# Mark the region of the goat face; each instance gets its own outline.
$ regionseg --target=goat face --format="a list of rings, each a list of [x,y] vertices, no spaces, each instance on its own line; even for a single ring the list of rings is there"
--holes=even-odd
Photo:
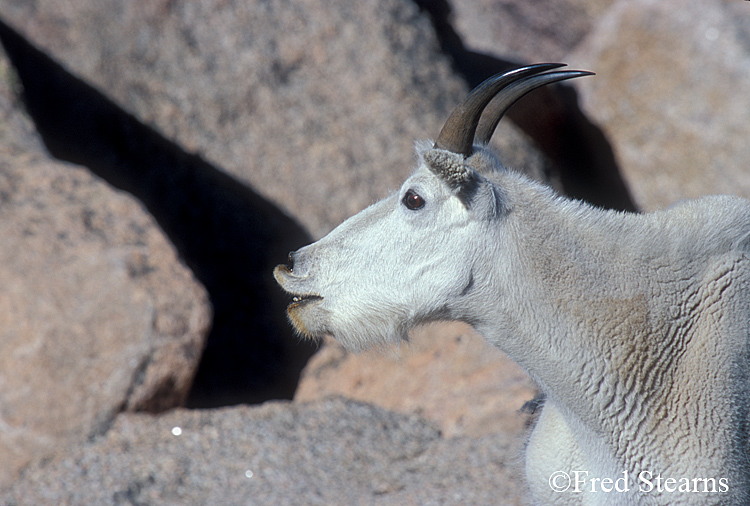
[[[455,305],[472,288],[474,265],[489,247],[482,238],[489,237],[486,224],[502,217],[502,200],[499,188],[466,164],[460,155],[445,151],[426,149],[417,151],[422,160],[418,168],[397,193],[373,205],[347,220],[322,239],[291,254],[291,267],[280,265],[274,271],[276,280],[295,297],[286,312],[298,333],[311,337],[330,334],[351,349],[359,349],[369,345],[404,338],[408,329],[419,323],[435,319],[449,319],[457,317]],[[447,161],[462,165],[468,180],[454,189],[437,173],[435,167],[442,168]]]
[[[520,97],[543,84],[588,74],[576,71],[545,72],[561,66],[557,64],[541,64],[515,70],[489,79],[476,88],[452,113],[434,145],[424,144],[418,147],[419,166],[397,193],[373,205],[347,220],[322,239],[290,254],[291,266],[281,265],[274,270],[276,281],[294,298],[286,312],[297,332],[308,337],[331,335],[351,349],[360,349],[375,344],[402,339],[413,326],[427,321],[443,319],[471,319],[462,309],[463,303],[488,269],[482,267],[490,257],[498,258],[498,248],[502,247],[502,227],[498,225],[508,211],[502,188],[485,177],[481,172],[500,165],[485,148],[473,145],[487,143],[504,112]]]

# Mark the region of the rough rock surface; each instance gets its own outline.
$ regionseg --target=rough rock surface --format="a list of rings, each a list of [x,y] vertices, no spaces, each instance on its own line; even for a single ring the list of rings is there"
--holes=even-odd
[[[594,21],[593,16],[606,4],[612,1],[591,2],[586,2],[567,0],[553,0],[544,3],[544,8],[540,8],[539,4],[522,0],[455,0],[451,2],[455,27],[465,45],[473,50],[512,60],[533,62],[542,61],[565,61],[566,54],[573,49],[590,30]]]
[[[208,160],[257,189],[296,218],[315,236],[322,235],[347,217],[397,188],[413,166],[413,140],[436,136],[451,107],[465,94],[466,87],[451,71],[448,60],[441,55],[430,23],[410,0],[383,0],[376,2],[329,2],[322,0],[280,0],[233,3],[220,0],[132,2],[85,0],[70,2],[39,0],[32,3],[0,1],[0,14],[74,73],[87,79],[127,111],[192,152],[198,152]],[[518,138],[508,142],[506,156],[515,167],[534,166],[523,162],[529,147]]]
[[[201,354],[210,321],[210,310],[205,293],[178,259],[151,217],[130,197],[115,191],[83,168],[53,161],[44,151],[28,118],[20,111],[16,92],[17,82],[4,54],[0,54],[0,255],[0,462],[0,487],[9,483],[21,467],[31,461],[80,443],[107,428],[117,413],[124,410],[159,411],[182,404],[188,393]]]
[[[409,342],[401,345],[398,349],[376,350],[355,354],[348,352],[334,341],[327,342],[308,364],[301,377],[295,400],[306,401],[332,395],[340,395],[371,403],[404,413],[417,413],[439,426],[444,437],[481,436],[497,433],[521,434],[529,420],[528,415],[520,412],[525,402],[531,400],[538,391],[526,374],[504,354],[462,323],[447,325],[431,325],[415,331]]]
[[[440,53],[431,24],[410,0],[384,0],[380,2],[329,2],[310,0],[229,3],[218,0],[179,2],[58,1],[42,0],[32,3],[0,1],[0,15],[75,74],[84,78],[120,106],[182,147],[246,183],[295,218],[313,237],[322,235],[349,216],[396,189],[413,167],[413,140],[436,136],[451,107],[463,96],[467,88],[451,70],[448,59]],[[261,317],[240,324],[238,313],[251,312],[241,303],[248,293],[253,308],[274,296],[261,276],[244,280],[237,273],[252,270],[240,264],[241,252],[270,273],[274,263],[285,261],[286,252],[304,244],[299,241],[279,254],[262,256],[257,245],[233,253],[238,262],[227,272],[215,273],[216,264],[227,264],[223,251],[199,252],[208,272],[198,276],[211,293],[217,317],[198,375],[195,405],[208,406],[219,390],[242,384],[244,371],[258,369],[258,362],[268,363],[271,370],[283,370],[286,363],[277,356],[289,353],[291,338],[274,347],[281,333]],[[505,122],[496,136],[506,163],[544,178],[545,160],[513,126]],[[222,244],[233,234],[248,236],[239,225],[214,236],[209,235],[238,212],[217,213],[203,244]],[[245,329],[262,334],[257,340],[272,341],[267,352],[241,360],[248,341],[261,348]],[[77,133],[79,124],[111,123],[110,117],[85,117],[60,128]],[[223,336],[220,321],[235,326]],[[198,220],[182,228],[192,230],[204,224]],[[39,90],[38,96],[49,97],[55,90]],[[121,133],[130,143],[130,126]],[[280,234],[278,228],[257,235]],[[282,307],[269,308],[281,316]],[[247,228],[263,228],[264,222]],[[215,379],[229,370],[224,380]],[[114,148],[124,141],[117,137]]]
[[[518,445],[503,433],[481,438],[442,438],[435,427],[416,416],[393,413],[370,405],[339,399],[311,403],[268,403],[260,407],[240,407],[198,411],[177,410],[155,418],[148,415],[121,415],[108,433],[65,457],[29,470],[21,483],[0,496],[0,503],[6,506],[56,506],[141,504],[190,506],[195,505],[353,506],[522,505],[523,483],[514,471]]]
[[[627,180],[639,205],[646,210],[664,207],[682,199],[711,194],[724,193],[750,197],[750,143],[748,139],[748,121],[750,108],[750,3],[713,0],[693,3],[688,10],[677,0],[618,1],[570,58],[570,63],[595,70],[597,78],[580,83],[582,107],[602,125],[612,142]]]
[[[317,236],[398,185],[410,169],[412,139],[434,136],[449,109],[466,91],[439,50],[427,19],[407,1],[333,3],[320,0],[279,0],[231,3],[218,0],[133,2],[77,0],[0,1],[0,14],[74,73],[86,79],[135,117],[270,197]],[[205,411],[177,411],[161,416],[119,415],[110,429],[79,448],[34,465],[0,499],[2,504],[515,504],[523,485],[506,468],[520,469],[521,418],[515,412],[531,392],[523,376],[500,374],[503,361],[459,327],[423,330],[397,361],[389,351],[355,357],[327,344],[307,369],[297,399],[317,399],[334,393],[382,404],[396,411],[417,411],[431,422],[348,401],[330,400]],[[649,210],[688,196],[719,192],[750,195],[747,171],[748,65],[748,2],[709,0],[686,8],[675,0],[517,2],[456,0],[456,24],[467,45],[509,58],[562,61],[597,72],[596,78],[576,81],[586,111],[605,127],[640,205]],[[499,134],[508,165],[543,168],[539,157],[528,158],[528,144],[507,124]],[[17,153],[34,152],[39,142],[23,138],[9,143]],[[134,307],[143,300],[97,286],[103,293]],[[0,124],[0,135],[19,130],[11,119]],[[105,271],[117,282],[127,261]],[[90,259],[92,267],[119,257],[115,253]],[[517,389],[518,397],[507,399],[504,388]],[[177,425],[184,431],[179,438],[170,432]]]

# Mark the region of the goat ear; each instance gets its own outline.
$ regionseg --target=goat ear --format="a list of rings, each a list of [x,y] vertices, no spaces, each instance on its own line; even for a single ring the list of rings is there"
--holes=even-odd
[[[423,160],[429,169],[439,177],[453,191],[459,191],[467,185],[470,185],[474,175],[474,171],[465,163],[465,159],[463,155],[440,149],[430,149],[425,151],[421,155]]]
[[[462,201],[466,208],[488,217],[498,215],[504,209],[503,200],[498,188],[478,172],[467,164],[465,159],[462,155],[439,149],[428,149],[421,154],[423,160],[429,169],[434,173],[448,186],[452,193]]]

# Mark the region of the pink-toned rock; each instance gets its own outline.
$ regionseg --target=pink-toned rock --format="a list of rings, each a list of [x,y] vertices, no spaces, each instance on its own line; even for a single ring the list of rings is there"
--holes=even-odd
[[[590,1],[555,0],[544,2],[530,2],[522,0],[452,0],[454,24],[464,43],[470,49],[503,58],[522,62],[553,61],[565,61],[564,57],[591,29],[597,16],[612,0],[594,2]]]
[[[32,2],[0,2],[0,12],[40,46],[144,122],[267,195],[318,236],[397,186],[409,171],[412,139],[435,135],[450,108],[466,91],[438,50],[429,25],[407,1],[333,3],[313,0],[228,3],[217,0],[135,2],[39,0]],[[483,49],[471,39],[489,27],[508,42],[501,56],[532,60],[564,59],[573,66],[597,71],[597,77],[576,81],[588,113],[606,127],[643,208],[654,208],[684,197],[716,192],[748,194],[746,126],[748,91],[745,2],[706,2],[688,11],[674,1],[573,2],[562,0],[540,9],[531,3],[486,2],[470,23],[456,3],[457,26],[471,48]],[[441,324],[416,332],[409,346],[355,356],[328,342],[306,369],[294,404],[279,409],[272,423],[281,423],[314,405],[299,402],[339,394],[433,419],[452,441],[472,442],[461,448],[476,451],[477,442],[522,432],[525,417],[516,412],[534,393],[533,385],[507,358],[462,326]],[[86,266],[106,279],[107,285],[68,282],[101,302],[115,301],[120,309],[109,314],[108,323],[115,328],[149,328],[141,312],[149,306],[148,289],[116,290],[124,271],[150,272],[128,242],[101,260],[106,243]],[[154,425],[140,416],[126,439],[137,444],[143,475],[124,477],[107,497],[112,501],[152,492],[148,480],[150,438],[135,437]],[[529,166],[539,175],[544,164],[512,126],[504,123],[497,135],[510,166]],[[44,314],[53,291],[33,276],[42,301],[19,299],[36,314]],[[78,460],[56,460],[53,476],[84,483],[86,477],[71,471]],[[89,218],[96,230],[119,230],[104,217],[106,205]],[[162,461],[168,487],[180,480],[170,469],[185,453]],[[321,402],[320,419],[349,410]],[[498,12],[513,12],[511,25],[490,26]],[[164,420],[202,419],[203,413],[180,412]],[[243,418],[227,412],[205,412],[205,419]],[[90,455],[108,455],[109,444],[98,440]],[[64,272],[68,265],[56,258],[48,275]],[[135,344],[127,356],[136,364],[144,352]],[[110,437],[113,441],[136,417],[127,417]],[[52,299],[75,314],[76,301]],[[314,452],[318,440],[307,437],[305,451]],[[104,468],[127,474],[128,463]],[[12,287],[18,274],[0,270]],[[394,483],[381,486],[394,498]],[[294,500],[309,502],[304,489]],[[179,330],[181,320],[174,317],[169,325]],[[584,41],[570,59],[564,56]],[[233,449],[237,438],[223,441]],[[65,498],[76,491],[62,490]]]
[[[64,450],[106,429],[120,411],[161,411],[181,404],[187,395],[199,360],[210,321],[210,309],[205,293],[178,259],[154,221],[135,200],[100,181],[83,168],[53,161],[43,150],[31,124],[18,107],[13,74],[4,55],[0,56],[0,197],[0,399],[0,487],[11,482],[26,464]]]
[[[498,432],[513,433],[519,438],[529,417],[519,411],[526,401],[531,400],[536,392],[535,386],[524,372],[502,352],[491,345],[465,325],[454,323],[427,326],[415,332],[409,342],[396,349],[374,350],[358,354],[349,353],[334,341],[328,341],[311,360],[303,373],[295,400],[306,401],[330,395],[342,395],[358,400],[372,403],[400,412],[415,412],[437,423],[448,437],[462,435],[481,436]]]
[[[413,167],[413,141],[436,135],[452,107],[467,91],[439,49],[431,24],[410,0],[383,0],[379,2],[325,2],[318,0],[278,0],[232,4],[215,0],[200,0],[186,4],[166,2],[135,3],[83,0],[64,2],[40,0],[33,5],[0,1],[0,15],[69,70],[90,82],[115,103],[190,151],[194,151],[267,197],[302,223],[315,236],[322,235],[344,219],[397,188]],[[543,179],[550,166],[510,122],[503,122],[495,140],[506,163]],[[254,343],[240,329],[232,335],[232,346],[208,346],[199,375],[199,388],[223,372],[223,363],[235,367],[235,378],[253,367],[237,368],[231,350],[253,350]],[[207,387],[195,406],[208,405],[222,393]],[[250,327],[270,341],[279,337],[260,324]],[[271,355],[268,368],[280,369]],[[258,298],[268,299],[268,293],[258,293]],[[213,291],[226,296],[221,286]],[[222,313],[227,321],[235,315]]]
[[[411,0],[380,0],[376,2],[331,2],[324,0],[276,0],[235,4],[219,0],[121,2],[114,0],[38,0],[34,2],[0,2],[0,16],[71,71],[91,83],[129,113],[190,151],[195,152],[255,189],[300,221],[314,237],[321,236],[346,218],[397,188],[412,168],[414,139],[435,138],[450,110],[466,92],[465,84],[451,70],[449,60],[441,53],[431,24]],[[521,135],[505,136],[505,158],[510,165],[542,174],[542,163]]]
[[[717,193],[724,193],[750,197],[750,148],[748,122],[750,115],[750,47],[747,43],[750,23],[750,3],[713,0],[693,3],[688,10],[679,0],[618,1],[570,58],[569,63],[596,71],[597,77],[580,83],[583,108],[601,125],[611,139],[626,178],[640,207],[649,210],[665,206],[682,199]]]

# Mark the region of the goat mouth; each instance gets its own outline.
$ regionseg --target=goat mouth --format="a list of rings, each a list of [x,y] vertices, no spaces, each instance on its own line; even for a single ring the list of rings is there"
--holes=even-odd
[[[292,296],[292,302],[289,304],[288,309],[293,309],[298,308],[310,303],[321,300],[324,298],[318,295],[312,294],[308,294],[302,295],[298,294]]]

